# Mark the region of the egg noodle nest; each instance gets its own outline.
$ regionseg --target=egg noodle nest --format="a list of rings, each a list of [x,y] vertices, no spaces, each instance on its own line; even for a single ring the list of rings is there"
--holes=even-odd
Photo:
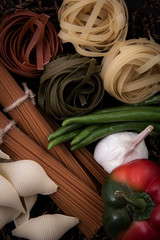
[[[160,25],[160,2],[156,0],[146,0],[140,1],[134,5],[134,1],[126,0],[129,16],[129,25],[127,37],[129,39],[142,37],[147,38],[150,36],[158,43],[160,44],[160,31],[159,33]],[[58,33],[60,29],[57,14],[59,9],[62,3],[62,0],[12,0],[1,0],[0,3],[0,23],[4,17],[14,12],[18,9],[24,9],[28,10],[33,11],[39,14],[43,12],[44,13],[50,16],[50,20],[54,25]],[[51,213],[61,213],[61,210],[53,202],[48,196],[39,196],[37,202],[33,208],[31,212],[31,217],[35,217],[42,214]],[[157,161],[157,159],[160,159],[160,151],[158,147],[160,144],[160,138],[153,137],[148,139],[148,143],[150,147],[149,152],[150,156]],[[10,223],[3,228],[0,232],[0,240],[22,240],[19,238],[14,237],[11,235],[11,231],[14,227],[13,223]],[[71,239],[82,240],[87,240],[85,236],[75,227],[65,234],[60,240]],[[101,230],[96,234],[92,240],[109,240],[105,233],[103,229],[99,229]],[[71,53],[75,51],[71,45],[65,44],[64,47],[64,52],[68,54],[68,48]],[[36,92],[38,88],[35,81],[28,83],[29,87],[35,92]],[[20,79],[16,76],[17,81]],[[113,103],[110,104],[116,104],[115,102]],[[104,99],[105,102],[105,96]],[[160,164],[160,162],[157,163]]]

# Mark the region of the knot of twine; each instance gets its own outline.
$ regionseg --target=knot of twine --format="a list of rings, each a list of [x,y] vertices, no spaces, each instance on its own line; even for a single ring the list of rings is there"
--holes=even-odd
[[[27,83],[22,83],[25,93],[25,95],[21,97],[14,102],[9,106],[2,110],[5,112],[9,112],[15,108],[16,107],[17,107],[29,97],[32,103],[35,105],[35,94],[29,89],[28,88],[26,84]]]
[[[12,128],[15,124],[15,121],[13,120],[11,121],[10,121],[6,127],[2,129],[0,129],[0,146],[3,142],[3,138],[6,132]]]

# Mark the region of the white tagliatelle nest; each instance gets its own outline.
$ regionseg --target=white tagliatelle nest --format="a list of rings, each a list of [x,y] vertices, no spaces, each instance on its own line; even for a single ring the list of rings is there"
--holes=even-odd
[[[64,43],[69,42],[73,44],[75,48],[78,53],[85,56],[96,57],[104,56],[107,52],[117,40],[125,40],[127,34],[128,28],[128,10],[124,0],[73,0],[64,0],[60,8],[58,13],[58,17],[60,24],[61,29],[58,35]]]
[[[103,58],[102,63],[102,67],[101,76],[103,80],[104,87],[106,91],[120,101],[126,103],[133,104],[142,102],[146,100],[155,94],[160,91],[160,45],[151,38],[150,40],[142,38],[137,39],[133,39],[127,40],[123,42],[118,42],[113,46],[108,55]]]

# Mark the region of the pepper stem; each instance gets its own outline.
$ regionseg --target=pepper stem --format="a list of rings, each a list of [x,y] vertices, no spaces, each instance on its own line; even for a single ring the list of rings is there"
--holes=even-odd
[[[125,156],[125,158],[129,156],[140,143],[148,136],[153,129],[154,127],[151,125],[148,126],[133,139],[132,144],[130,144],[130,146],[127,152],[126,151],[124,158]]]
[[[129,197],[125,195],[122,191],[117,190],[116,192],[115,190],[115,197],[118,199],[122,199],[124,202],[126,209],[130,216],[132,216],[134,220],[144,220],[149,219],[153,210],[155,206],[155,204],[150,196],[145,192],[132,192]]]
[[[137,208],[140,209],[143,207],[141,205],[137,203],[133,200],[128,197],[121,191],[117,191],[119,190],[115,191],[115,197],[120,199],[124,199],[126,202],[131,204]]]

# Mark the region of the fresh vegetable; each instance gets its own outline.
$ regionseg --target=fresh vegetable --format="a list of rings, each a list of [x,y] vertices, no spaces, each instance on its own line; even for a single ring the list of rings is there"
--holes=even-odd
[[[120,166],[114,169],[106,180],[102,187],[102,198],[105,204],[103,216],[103,222],[104,228],[107,233],[112,239],[123,240],[159,240],[160,238],[160,172],[160,168],[157,164],[150,160],[146,159],[136,159]]]
[[[62,136],[60,136],[53,140],[48,144],[48,149],[50,149],[55,146],[61,143],[66,142],[72,139],[79,134],[81,130],[79,129],[77,129],[73,131],[65,134]]]
[[[148,122],[130,122],[132,123],[127,122],[123,122],[121,123],[115,123],[103,124],[99,124],[99,128],[98,128],[94,131],[87,137],[83,139],[83,140],[76,144],[71,147],[71,150],[74,150],[79,148],[84,147],[102,138],[111,134],[119,132],[129,130],[127,131],[132,131],[141,132],[144,128],[148,126]],[[153,123],[152,123],[150,124],[154,126],[154,131],[152,131],[151,135],[160,135],[160,131],[159,127],[160,127],[157,123],[157,125]]]
[[[127,110],[116,112],[111,112],[99,114],[90,114],[76,117],[72,117],[67,119],[62,122],[62,126],[63,126],[75,123],[87,124],[102,123],[119,122],[128,121],[132,122],[133,121],[145,121],[160,122],[160,111],[154,111],[153,106],[152,109],[148,110],[135,109]]]
[[[72,145],[76,144],[80,142],[87,137],[91,135],[89,134],[93,134],[91,133],[94,132],[98,127],[99,129],[99,125],[97,124],[92,124],[94,125],[89,125],[87,126],[81,131],[80,132],[72,141],[70,144]]]
[[[72,124],[74,125],[65,126],[58,129],[49,135],[48,140],[49,141],[53,139],[68,133],[74,130],[78,129],[83,125],[79,124]]]
[[[158,94],[160,93],[156,94],[151,97],[140,103],[134,104],[136,107],[136,105],[139,106],[137,105],[142,106],[150,106],[148,105],[152,106],[155,105],[160,104],[160,94]]]
[[[160,107],[158,106],[154,106],[154,109],[153,106],[149,105],[145,105],[145,103],[141,104],[143,105],[138,104],[140,105],[123,105],[116,107],[105,108],[95,111],[91,113],[90,112],[90,116],[92,114],[99,114],[112,112],[127,111],[141,110],[141,111],[145,110],[149,110],[149,111],[153,109],[153,110],[157,112],[157,111],[160,112]]]
[[[125,131],[116,133],[103,138],[98,142],[94,150],[94,159],[109,173],[115,168],[118,166],[128,162],[132,160],[133,159],[144,158],[148,158],[148,150],[144,141],[145,137],[152,131],[153,127],[151,125],[146,128],[140,133],[138,134],[134,132],[129,132]]]
[[[140,132],[149,125],[153,125],[154,129],[151,134],[154,135],[160,135],[160,107],[156,106],[128,106],[124,105],[119,107],[113,107],[111,108],[98,110],[89,114],[81,116],[73,117],[67,119],[62,122],[62,127],[53,133],[48,137],[48,140],[53,140],[55,144],[56,137],[57,134],[63,136],[63,129],[68,128],[71,130],[69,135],[72,135],[72,127],[77,126],[81,128],[81,132],[75,136],[75,138],[70,137],[67,141],[73,139],[71,140],[71,150],[74,150],[78,148],[84,147],[102,138],[111,134],[123,131],[133,131]],[[58,144],[66,141],[65,138],[62,137]],[[52,144],[49,142],[50,147],[51,149]],[[68,129],[66,132],[69,134]]]

